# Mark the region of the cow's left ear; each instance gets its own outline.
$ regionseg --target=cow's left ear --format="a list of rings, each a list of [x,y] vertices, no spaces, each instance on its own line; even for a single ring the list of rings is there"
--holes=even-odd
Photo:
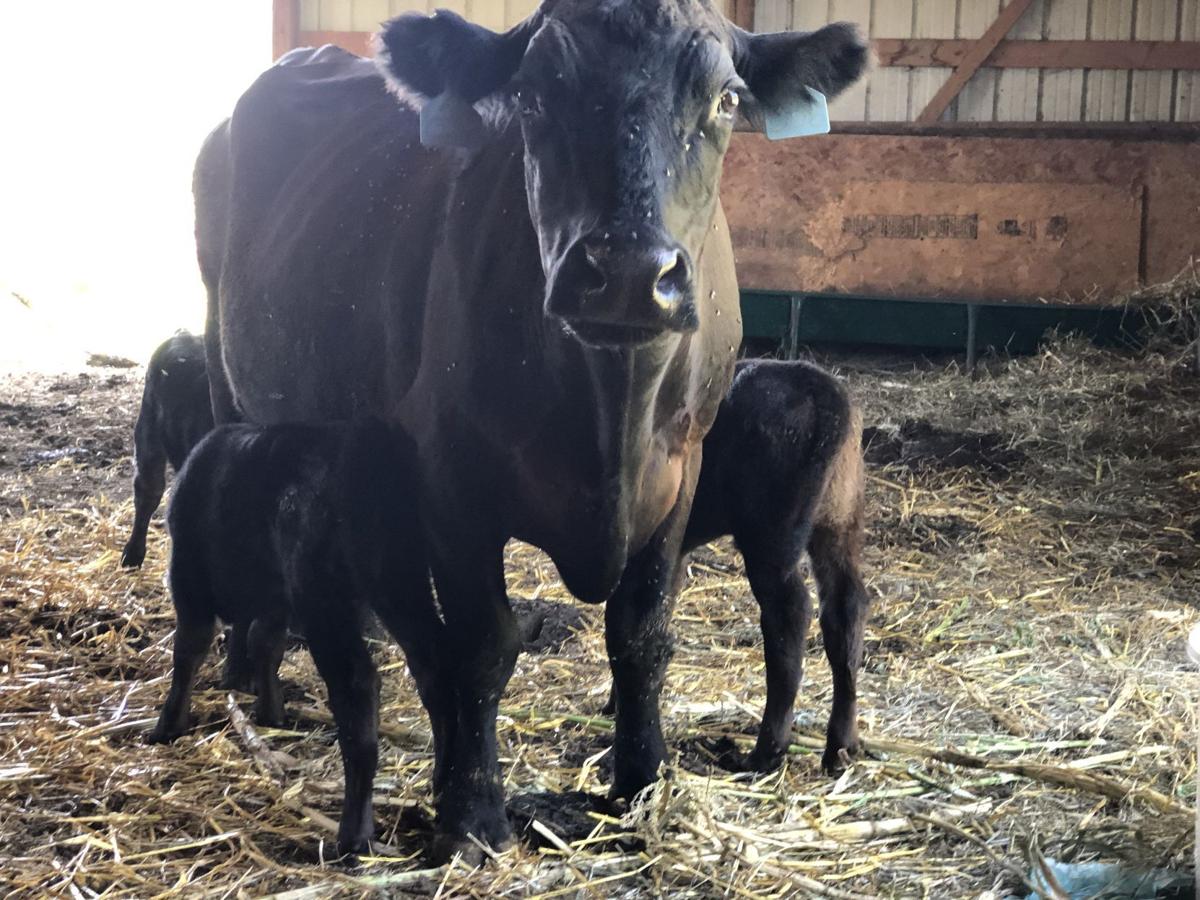
[[[387,80],[400,94],[414,95],[419,99],[431,98],[448,91],[468,103],[472,103],[500,89],[512,78],[538,25],[538,13],[506,32],[498,33],[469,22],[454,12],[442,9],[430,15],[414,13],[404,14],[385,23],[375,38],[376,62]]]
[[[762,130],[767,116],[783,112],[798,103],[805,103],[810,88],[832,98],[854,83],[866,70],[870,61],[870,49],[856,26],[846,23],[834,23],[813,32],[787,32],[755,34],[734,28],[733,57],[736,69],[749,88],[750,95],[740,111],[743,122],[755,130]]]

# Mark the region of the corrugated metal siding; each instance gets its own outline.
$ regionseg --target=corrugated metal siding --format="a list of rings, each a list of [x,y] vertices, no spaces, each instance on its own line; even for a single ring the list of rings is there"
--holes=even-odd
[[[1130,72],[1113,70],[983,69],[977,73],[942,118],[954,121],[1200,121],[1200,72]],[[980,36],[1007,2],[999,0],[757,0],[755,23],[756,31],[809,30],[834,21],[855,21],[873,38],[970,38]],[[1200,0],[1035,0],[1009,35],[1022,40],[1200,40]],[[862,84],[830,106],[833,118],[845,121],[913,121],[951,72],[948,68],[888,68],[876,68]]]

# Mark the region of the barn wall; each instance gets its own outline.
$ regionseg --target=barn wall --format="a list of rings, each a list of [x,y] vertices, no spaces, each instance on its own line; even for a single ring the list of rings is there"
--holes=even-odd
[[[993,68],[983,67],[976,74],[942,117],[944,121],[981,122],[1200,122],[1200,72]],[[755,30],[808,30],[836,20],[855,21],[873,38],[977,38],[997,16],[1003,4],[998,0],[757,0]],[[1036,0],[1008,35],[1015,40],[1200,40],[1200,0]],[[831,105],[831,116],[840,121],[913,121],[952,71],[946,67],[879,67],[860,85]]]
[[[300,0],[300,31],[339,31],[374,32],[381,21],[408,11],[429,12],[439,8],[451,9],[470,20],[496,30],[510,27],[525,18],[538,4],[538,0]]]

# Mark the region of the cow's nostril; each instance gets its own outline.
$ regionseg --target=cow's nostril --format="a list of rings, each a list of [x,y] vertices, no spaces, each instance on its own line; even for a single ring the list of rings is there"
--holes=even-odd
[[[663,253],[662,261],[654,287],[654,300],[666,310],[672,310],[680,304],[687,295],[690,283],[690,273],[687,259],[681,251]]]
[[[580,280],[580,289],[585,292],[600,292],[607,286],[607,279],[604,262],[604,252],[591,247],[585,247],[584,254],[586,265],[581,267]]]

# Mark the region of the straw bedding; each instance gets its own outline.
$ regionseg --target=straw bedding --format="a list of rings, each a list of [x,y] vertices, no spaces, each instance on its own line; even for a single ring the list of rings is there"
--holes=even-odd
[[[764,695],[757,612],[732,546],[721,542],[696,553],[674,620],[677,648],[662,703],[672,758],[663,781],[627,809],[603,803],[610,723],[599,715],[608,687],[600,611],[570,603],[550,563],[530,547],[509,547],[509,592],[536,621],[504,701],[499,733],[503,771],[521,844],[477,871],[426,868],[431,758],[427,725],[397,650],[375,646],[385,677],[376,819],[389,855],[350,868],[328,861],[341,792],[340,763],[321,684],[306,653],[294,648],[283,664],[290,718],[287,730],[256,729],[248,719],[249,697],[216,691],[220,649],[204,670],[193,732],[168,748],[142,744],[166,690],[173,617],[162,579],[169,548],[161,528],[152,531],[145,569],[123,573],[116,562],[130,522],[130,435],[140,393],[140,371],[4,379],[0,394],[0,886],[12,896],[407,896],[997,896],[1029,890],[1021,881],[1041,857],[1183,867],[1192,857],[1195,679],[1182,650],[1196,611],[1200,525],[1200,383],[1179,346],[1125,355],[1059,340],[1035,357],[995,362],[974,382],[946,365],[861,356],[830,360],[857,392],[870,427],[866,577],[874,599],[861,684],[861,722],[868,754],[835,782],[817,767],[831,686],[817,631],[811,636],[792,752],[783,771],[765,776],[730,773],[716,764],[729,747],[748,748]]]

